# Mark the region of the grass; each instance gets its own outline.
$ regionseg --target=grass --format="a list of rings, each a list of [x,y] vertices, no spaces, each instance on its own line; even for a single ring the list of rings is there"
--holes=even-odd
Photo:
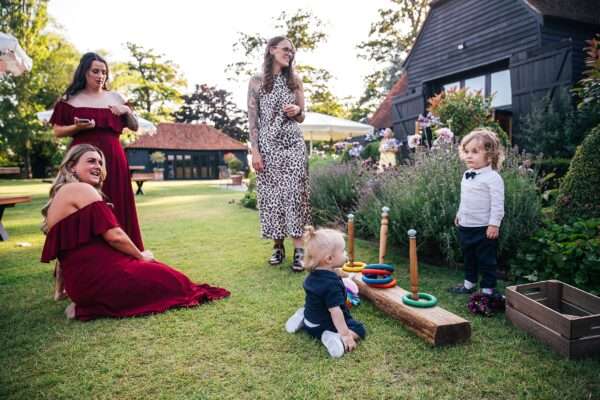
[[[487,319],[471,316],[465,308],[466,298],[447,295],[444,288],[462,279],[460,271],[421,265],[421,287],[438,296],[443,307],[472,321],[473,334],[470,342],[453,347],[432,348],[366,301],[352,311],[355,318],[365,323],[369,335],[356,351],[338,360],[329,359],[322,345],[305,334],[288,335],[283,328],[286,319],[303,303],[302,274],[292,274],[288,267],[272,268],[264,262],[270,254],[270,243],[260,240],[257,213],[234,204],[243,194],[214,188],[199,182],[147,183],[145,196],[136,197],[145,244],[161,260],[186,272],[192,279],[228,288],[233,293],[230,298],[191,309],[169,311],[163,314],[129,319],[104,319],[86,323],[65,320],[63,312],[67,302],[52,302],[52,266],[38,262],[44,237],[39,231],[40,209],[45,202],[49,185],[38,181],[0,181],[0,195],[33,194],[33,201],[6,210],[3,221],[11,236],[9,242],[0,242],[0,398],[18,399],[270,399],[394,398],[427,399],[600,399],[600,364],[599,360],[568,361],[509,324],[502,315]],[[406,260],[393,251],[389,259],[398,266],[397,276],[402,286],[407,287]],[[357,253],[363,261],[376,259],[375,243],[357,242]],[[30,242],[32,247],[16,247],[19,242]]]

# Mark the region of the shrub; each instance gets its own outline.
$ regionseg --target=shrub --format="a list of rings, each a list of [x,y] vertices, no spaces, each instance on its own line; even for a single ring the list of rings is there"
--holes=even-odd
[[[597,191],[600,187],[600,124],[593,129],[578,148],[567,173],[559,188],[559,193],[556,206],[556,215],[561,220],[567,220],[574,217],[591,218],[600,216],[600,196]]]
[[[396,172],[387,174],[374,178],[366,185],[361,193],[357,215],[357,227],[360,234],[371,237],[377,237],[379,233],[381,206],[390,206],[390,236],[394,242],[404,245],[408,244],[407,230],[414,227],[419,233],[418,239],[423,252],[432,258],[442,258],[451,263],[459,259],[456,230],[453,223],[458,208],[460,196],[460,182],[464,169],[455,149],[443,149],[420,155],[413,166],[403,166]],[[506,262],[509,254],[519,242],[528,237],[538,226],[541,216],[541,207],[535,184],[535,177],[531,175],[525,176],[518,172],[519,157],[509,151],[505,167],[501,172],[505,185],[505,216],[502,223],[499,250],[501,261]]]
[[[237,173],[243,168],[243,164],[241,160],[240,160],[235,156],[233,156],[227,161],[228,167],[232,174],[236,174]]]
[[[458,140],[476,128],[485,127],[496,133],[501,141],[506,146],[508,143],[508,137],[497,122],[493,118],[490,98],[486,98],[478,93],[472,93],[465,89],[460,89],[441,93],[429,99],[429,106],[428,111],[437,117],[442,123],[450,128]]]
[[[370,158],[373,162],[378,162],[380,157],[379,148],[381,142],[382,141],[378,140],[369,143],[366,145],[361,153],[361,158],[365,160],[366,160]]]
[[[564,225],[552,224],[539,230],[529,239],[520,246],[516,256],[511,263],[511,271],[516,277],[530,281],[550,279],[557,279],[595,293],[600,293],[600,219],[577,219],[573,223]]]
[[[358,197],[358,192],[360,188],[366,180],[367,175],[359,163],[350,161],[351,162],[329,164],[318,168],[315,168],[310,171],[310,188],[311,194],[310,199],[312,210],[313,223],[318,224],[325,224],[331,222],[339,222],[344,220],[347,213],[355,210]]]
[[[585,48],[586,52],[585,64],[587,68],[584,72],[584,77],[573,90],[578,96],[580,100],[578,107],[583,112],[596,115],[600,114],[600,33],[597,36],[586,42],[588,46]]]
[[[600,116],[579,111],[573,106],[571,97],[564,88],[557,92],[556,98],[552,100],[547,96],[533,103],[531,111],[521,121],[520,134],[514,139],[528,152],[538,154],[542,153],[545,157],[564,158],[571,158],[587,132],[600,122]]]
[[[257,209],[257,205],[256,184],[256,175],[253,171],[248,174],[249,182],[246,193],[245,193],[243,198],[240,200],[240,204],[245,207],[252,209]]]

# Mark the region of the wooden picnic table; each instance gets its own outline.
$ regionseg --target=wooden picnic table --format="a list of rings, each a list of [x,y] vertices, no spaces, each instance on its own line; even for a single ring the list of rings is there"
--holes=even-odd
[[[143,188],[143,184],[147,181],[154,180],[154,173],[145,173],[135,172],[134,174],[133,172],[131,179],[136,183],[137,187],[136,195],[144,195]]]
[[[129,172],[131,177],[134,173],[139,173],[139,171],[143,171],[145,170],[145,166],[141,165],[130,165],[129,168]]]
[[[5,229],[2,223],[2,218],[5,208],[9,207],[13,207],[17,204],[22,203],[31,202],[31,196],[16,196],[12,197],[0,197],[0,241],[4,241],[8,240],[8,234]]]

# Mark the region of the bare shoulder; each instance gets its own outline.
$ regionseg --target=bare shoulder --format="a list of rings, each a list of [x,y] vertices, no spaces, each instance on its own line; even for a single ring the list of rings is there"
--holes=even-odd
[[[100,193],[92,186],[86,183],[80,182],[76,182],[72,183],[69,183],[63,186],[56,195],[57,200],[64,197],[77,208],[81,208],[93,202],[102,200]]]
[[[109,100],[118,104],[125,104],[126,102],[125,98],[119,93],[114,91],[107,91],[106,93]]]

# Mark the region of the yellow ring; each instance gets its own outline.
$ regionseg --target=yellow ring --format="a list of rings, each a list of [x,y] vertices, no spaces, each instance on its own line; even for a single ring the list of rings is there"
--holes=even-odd
[[[360,262],[356,262],[356,261],[351,264],[347,263],[343,265],[342,269],[347,272],[360,272],[365,268],[366,264],[367,263]]]

